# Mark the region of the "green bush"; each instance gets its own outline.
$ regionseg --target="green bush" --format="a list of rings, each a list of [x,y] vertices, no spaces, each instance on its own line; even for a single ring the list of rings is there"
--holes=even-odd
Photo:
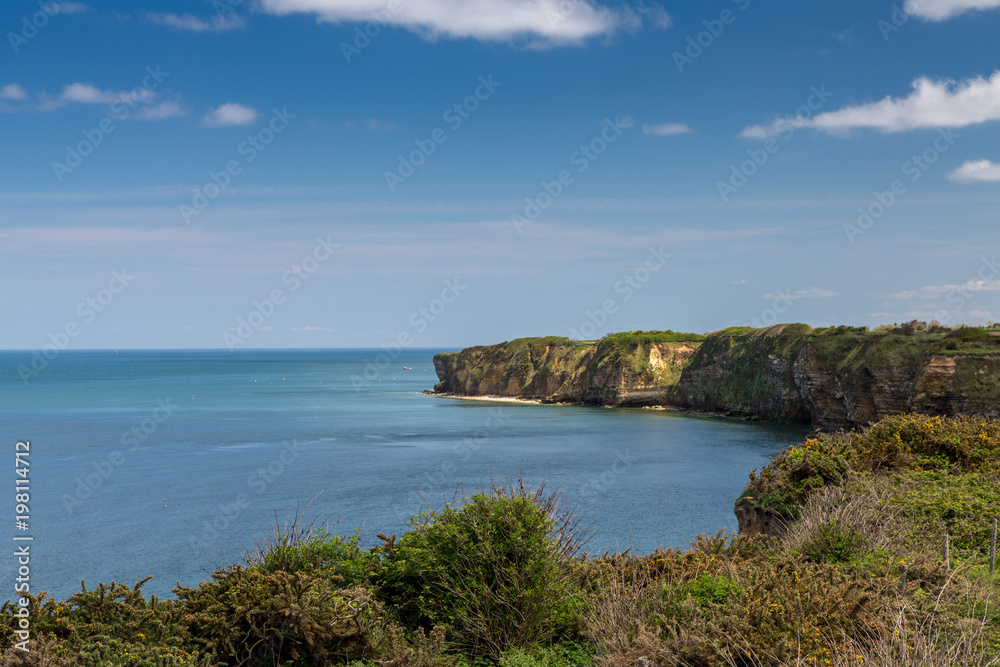
[[[747,489],[738,501],[787,517],[796,517],[798,508],[811,493],[826,485],[841,485],[848,473],[859,472],[886,474],[909,470],[940,470],[944,467],[953,473],[981,472],[985,474],[1000,474],[1000,422],[970,417],[930,417],[915,413],[888,417],[860,432],[824,434],[808,439],[801,445],[785,449],[763,469],[751,472]]]
[[[498,667],[592,667],[593,662],[591,646],[565,642],[547,647],[540,646],[529,649],[515,649],[504,651],[499,658]]]
[[[545,494],[543,488],[532,492],[520,482],[461,499],[460,504],[414,517],[412,530],[388,547],[381,589],[383,600],[396,606],[403,625],[429,627],[440,623],[451,628],[456,642],[473,656],[486,656],[497,659],[505,648],[525,647],[571,634],[577,621],[573,598],[579,591],[578,569],[571,560],[581,543],[571,513],[560,512],[558,497]]]
[[[292,660],[307,660],[310,665],[328,665],[336,653],[362,657],[372,652],[372,636],[380,614],[365,588],[338,589],[330,579],[311,571],[267,571],[255,566],[235,565],[215,571],[210,581],[204,582],[196,589],[181,587],[174,589],[187,610],[191,633],[207,647],[213,647],[226,665],[280,664]]]
[[[820,525],[815,535],[802,546],[801,551],[803,557],[807,562],[816,563],[848,563],[856,561],[859,557],[864,547],[864,542],[857,530],[840,526],[836,518]]]
[[[48,597],[44,592],[35,597],[30,596],[32,615],[31,628],[33,637],[50,640],[45,649],[56,659],[81,660],[111,645],[120,648],[129,659],[151,658],[155,654],[165,659],[180,660],[179,664],[201,664],[211,656],[211,651],[198,651],[191,644],[183,618],[185,609],[175,600],[160,600],[153,596],[146,598],[141,591],[150,576],[131,587],[116,582],[102,583],[90,591],[82,581],[80,591],[61,603]],[[7,601],[0,608],[0,647],[13,645],[16,621],[14,601]],[[81,650],[86,655],[79,659]]]

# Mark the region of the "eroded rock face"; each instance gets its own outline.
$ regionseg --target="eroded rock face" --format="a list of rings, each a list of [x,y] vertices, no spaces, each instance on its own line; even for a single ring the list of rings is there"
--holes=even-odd
[[[856,333],[814,335],[807,325],[785,325],[766,329],[717,332],[700,341],[624,345],[605,341],[584,343],[562,339],[526,339],[436,356],[434,366],[440,380],[434,391],[469,396],[505,396],[553,402],[611,406],[666,406],[761,419],[809,423],[823,432],[862,427],[890,415],[910,411],[944,415],[971,414],[1000,419],[1000,353],[939,354],[930,349],[934,338]]]
[[[752,536],[761,534],[779,538],[785,535],[789,526],[789,522],[776,515],[761,509],[755,508],[748,503],[738,503],[733,507],[738,523],[738,531],[740,535]]]

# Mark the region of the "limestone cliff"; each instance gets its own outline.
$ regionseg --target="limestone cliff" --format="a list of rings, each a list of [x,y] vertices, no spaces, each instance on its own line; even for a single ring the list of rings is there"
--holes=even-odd
[[[437,355],[434,362],[440,381],[434,391],[466,396],[501,396],[589,405],[626,406],[667,406],[765,419],[810,423],[822,431],[860,427],[891,414],[912,411],[944,415],[969,414],[1000,418],[1000,338],[988,330],[962,330],[946,334],[915,333],[902,330],[879,334],[845,326],[818,330],[796,323],[762,329],[734,328],[703,336],[670,332],[629,332],[586,343],[557,337],[525,339]]]

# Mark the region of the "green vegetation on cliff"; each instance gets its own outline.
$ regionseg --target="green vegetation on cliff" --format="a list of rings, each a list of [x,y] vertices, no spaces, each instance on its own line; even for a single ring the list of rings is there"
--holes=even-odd
[[[1000,661],[1000,574],[989,575],[987,550],[990,520],[1000,513],[1000,422],[904,416],[891,418],[861,433],[813,438],[782,453],[752,480],[742,501],[756,503],[780,490],[797,518],[782,537],[700,535],[687,551],[661,548],[646,556],[628,552],[591,556],[580,551],[585,541],[569,502],[518,482],[498,486],[413,518],[411,530],[400,537],[380,535],[382,545],[361,550],[357,535],[339,537],[295,520],[246,552],[245,562],[221,568],[197,588],[178,587],[176,600],[146,599],[138,586],[100,585],[59,603],[40,595],[31,607],[31,653],[14,648],[17,620],[8,602],[0,618],[0,644],[5,666],[86,667],[217,667],[241,665],[279,667],[625,667],[644,660],[657,667],[939,665],[951,667],[995,667]],[[945,529],[951,538],[950,564],[942,561],[941,544]]]
[[[560,337],[530,338],[437,355],[434,362],[440,379],[436,391],[464,395],[500,395],[559,402],[605,405],[660,405],[764,419],[813,423],[818,429],[858,428],[891,415],[914,410],[931,414],[974,414],[990,418],[1000,418],[1000,331],[962,327],[952,330],[933,324],[912,323],[875,332],[859,327],[840,326],[814,329],[804,324],[784,324],[761,329],[735,327],[704,335],[665,331],[616,333],[597,341],[575,341]]]
[[[909,473],[941,473],[953,476],[972,476],[985,479],[1000,475],[1000,422],[964,417],[948,419],[910,414],[891,417],[863,431],[818,435],[799,446],[786,449],[759,472],[751,472],[751,481],[739,502],[788,518],[796,517],[807,497],[827,485],[842,486],[850,475],[878,475],[909,479]],[[1000,504],[995,509],[1000,514]]]

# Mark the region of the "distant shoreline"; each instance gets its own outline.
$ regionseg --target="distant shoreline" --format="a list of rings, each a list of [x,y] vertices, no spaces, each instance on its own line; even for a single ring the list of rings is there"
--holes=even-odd
[[[476,396],[460,395],[448,392],[436,392],[433,390],[425,390],[420,393],[432,396],[461,400],[474,401],[511,403],[544,404],[543,400],[537,399],[531,399],[516,397],[494,396]]]

